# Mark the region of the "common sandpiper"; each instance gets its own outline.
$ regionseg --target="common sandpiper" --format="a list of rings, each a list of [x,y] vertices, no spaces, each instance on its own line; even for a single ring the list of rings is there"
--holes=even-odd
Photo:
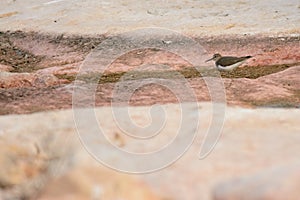
[[[235,57],[229,56],[221,56],[221,54],[217,53],[218,54],[214,54],[212,58],[206,61],[207,62],[213,60],[215,61],[215,64],[218,69],[218,70],[223,71],[230,71],[236,68],[242,64],[248,59],[252,57],[252,56]]]

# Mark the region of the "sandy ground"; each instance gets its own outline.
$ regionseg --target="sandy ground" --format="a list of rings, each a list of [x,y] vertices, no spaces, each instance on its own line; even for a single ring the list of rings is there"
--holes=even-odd
[[[152,27],[160,27],[174,30],[183,33],[200,35],[245,34],[253,34],[262,33],[270,35],[291,34],[299,35],[300,21],[300,4],[298,0],[253,1],[237,0],[224,1],[220,0],[187,0],[183,1],[179,0],[164,0],[159,3],[153,0],[143,1],[130,0],[124,1],[73,0],[29,0],[25,1],[13,0],[2,0],[0,12],[0,30],[20,30],[50,32],[58,33],[93,34],[102,34],[106,33],[110,34],[118,32],[129,31],[139,28]]]

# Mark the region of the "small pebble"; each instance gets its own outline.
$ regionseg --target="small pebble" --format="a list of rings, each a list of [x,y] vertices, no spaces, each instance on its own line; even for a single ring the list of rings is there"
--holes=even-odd
[[[173,41],[167,40],[168,41],[163,40],[161,41],[165,44],[171,44],[172,42]]]

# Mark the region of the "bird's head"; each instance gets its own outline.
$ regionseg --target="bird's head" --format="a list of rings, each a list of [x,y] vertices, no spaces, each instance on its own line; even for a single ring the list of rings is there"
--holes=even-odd
[[[213,57],[205,61],[206,62],[213,60],[216,61],[222,57],[221,54],[217,53],[218,54],[214,54]]]

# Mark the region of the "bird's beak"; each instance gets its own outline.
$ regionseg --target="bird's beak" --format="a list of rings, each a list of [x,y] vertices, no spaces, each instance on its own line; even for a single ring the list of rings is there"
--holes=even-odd
[[[211,58],[205,61],[206,62],[213,60],[213,58]]]

